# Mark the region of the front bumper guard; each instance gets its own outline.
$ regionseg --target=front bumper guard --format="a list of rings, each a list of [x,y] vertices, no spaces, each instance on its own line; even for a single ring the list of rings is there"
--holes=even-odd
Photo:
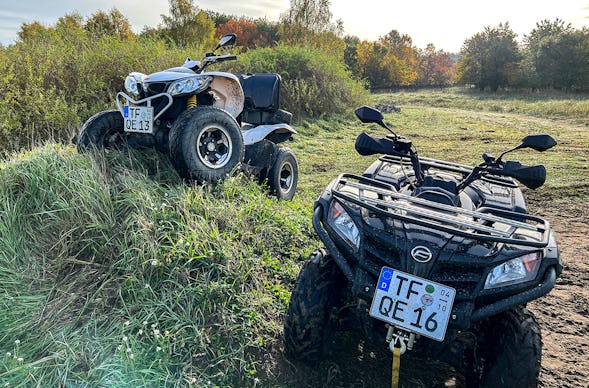
[[[535,287],[490,304],[478,308],[473,311],[470,317],[470,322],[476,322],[488,317],[505,311],[515,306],[525,304],[547,294],[554,286],[556,282],[556,269],[550,266],[545,272],[543,280],[540,284]],[[316,205],[313,218],[312,223],[317,233],[327,249],[334,259],[342,272],[350,281],[354,281],[354,272],[344,257],[331,239],[321,223],[322,207]]]
[[[116,96],[115,100],[119,111],[124,117],[124,107],[127,105],[131,105],[138,106],[145,103],[149,107],[153,106],[151,104],[152,100],[162,97],[166,97],[168,100],[167,104],[154,116],[153,120],[154,122],[168,109],[172,106],[173,102],[173,97],[168,93],[160,93],[140,100],[136,100],[131,97],[123,92],[119,92]],[[125,103],[121,103],[122,99],[126,100]]]

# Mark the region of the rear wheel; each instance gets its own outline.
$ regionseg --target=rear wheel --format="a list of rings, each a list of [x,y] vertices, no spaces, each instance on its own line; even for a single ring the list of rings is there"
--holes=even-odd
[[[478,352],[482,358],[481,364],[483,368],[479,386],[484,387],[515,387],[520,388],[537,387],[541,364],[541,335],[540,328],[533,314],[522,306],[507,311],[489,319],[483,329],[483,348],[479,348]]]
[[[170,155],[173,163],[180,175],[189,179],[194,179],[200,182],[214,182],[224,178],[243,160],[244,150],[243,140],[239,126],[233,117],[223,110],[211,107],[197,107],[183,112],[174,123],[170,132]]]
[[[124,125],[123,118],[120,112],[116,110],[110,110],[97,113],[86,121],[80,131],[78,138],[77,144],[79,152],[88,151],[95,149],[99,150],[121,148],[126,144],[126,134],[124,131]]]
[[[272,193],[282,200],[291,200],[294,196],[298,181],[298,166],[295,155],[289,148],[283,147],[279,148],[273,164],[268,174],[268,184]]]
[[[306,361],[313,361],[321,358],[333,328],[331,313],[338,300],[337,276],[339,272],[332,258],[322,249],[311,254],[309,258],[304,264],[291,295],[290,303],[285,320],[284,337],[286,354],[292,359]]]

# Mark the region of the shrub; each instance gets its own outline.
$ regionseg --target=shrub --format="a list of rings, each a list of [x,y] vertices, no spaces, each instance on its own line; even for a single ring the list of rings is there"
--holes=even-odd
[[[350,107],[360,104],[367,98],[368,94],[362,83],[353,79],[342,58],[311,48],[279,45],[273,48],[263,48],[251,50],[240,56],[238,62],[231,67],[233,72],[254,73],[268,72],[281,74],[283,81],[282,103],[285,109],[291,111],[296,117],[303,118],[307,116],[316,117],[323,115],[346,113]]]
[[[181,63],[186,56],[193,53],[166,45],[163,41],[146,39],[119,40],[111,36],[105,36],[97,39],[89,37],[83,29],[57,29],[40,27],[34,36],[23,39],[0,52],[0,93],[4,98],[0,100],[0,150],[13,150],[41,142],[49,138],[66,142],[86,119],[98,111],[114,107],[114,95],[123,88],[124,77],[131,71],[152,72]]]

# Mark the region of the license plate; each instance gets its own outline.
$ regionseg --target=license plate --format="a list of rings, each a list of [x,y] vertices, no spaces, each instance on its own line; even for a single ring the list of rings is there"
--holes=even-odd
[[[453,288],[387,267],[382,267],[370,311],[370,316],[396,326],[438,341],[443,341],[449,320],[456,292]]]
[[[151,134],[153,133],[153,107],[139,106],[132,106],[126,105],[123,110],[124,126],[125,132],[131,132]]]

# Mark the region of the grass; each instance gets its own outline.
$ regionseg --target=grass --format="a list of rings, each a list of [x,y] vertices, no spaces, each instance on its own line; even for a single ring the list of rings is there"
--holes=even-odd
[[[255,357],[280,334],[281,326],[279,319],[288,302],[288,287],[297,276],[297,265],[309,252],[311,233],[308,219],[297,203],[281,203],[269,197],[246,177],[233,178],[215,187],[185,186],[179,181],[168,164],[160,164],[159,154],[108,155],[95,161],[86,155],[79,155],[71,148],[49,145],[7,162],[1,169],[0,242],[0,307],[4,313],[0,315],[0,382],[12,384],[54,386],[66,383],[100,385],[250,385],[260,373],[268,373]]]
[[[480,93],[472,89],[456,88],[449,89],[427,90],[419,92],[402,92],[394,94],[393,102],[403,105],[437,107],[489,112],[510,113],[520,114],[533,117],[567,121],[579,124],[589,125],[589,103],[587,94],[567,94],[555,91],[549,93],[543,92],[526,92]],[[376,95],[376,102],[390,102],[391,94]]]
[[[179,179],[165,158],[154,152],[109,153],[97,158],[77,154],[73,147],[51,144],[10,156],[0,163],[0,352],[0,385],[19,386],[322,386],[332,365],[318,365],[316,375],[299,377],[281,357],[282,321],[301,262],[320,244],[311,227],[312,203],[331,179],[341,172],[362,172],[375,158],[358,156],[352,148],[357,134],[363,130],[378,136],[386,133],[375,125],[363,125],[348,117],[304,122],[298,125],[296,141],[289,144],[298,156],[300,167],[299,189],[293,202],[278,202],[245,176],[237,176],[215,186],[185,185]],[[384,116],[397,132],[411,138],[421,154],[468,164],[478,163],[483,152],[501,153],[529,133],[546,132],[553,134],[560,145],[542,154],[523,150],[509,157],[525,164],[545,163],[548,170],[547,184],[533,198],[588,199],[589,132],[581,114],[572,113],[564,119],[536,114],[535,103],[568,104],[549,95],[545,100],[521,102],[527,112],[498,112],[493,108],[501,99],[452,91],[407,93],[375,96],[381,102],[395,102],[403,112]],[[463,101],[453,106],[439,102],[441,93],[449,100]],[[589,102],[580,98],[578,102],[586,110]]]

